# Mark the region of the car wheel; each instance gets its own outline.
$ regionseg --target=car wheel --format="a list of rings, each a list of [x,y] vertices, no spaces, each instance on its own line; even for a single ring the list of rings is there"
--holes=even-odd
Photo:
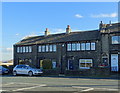
[[[30,70],[28,73],[29,76],[32,76],[33,74],[32,70],[31,72]]]
[[[13,71],[13,75],[16,76],[17,74],[17,72],[15,71]]]

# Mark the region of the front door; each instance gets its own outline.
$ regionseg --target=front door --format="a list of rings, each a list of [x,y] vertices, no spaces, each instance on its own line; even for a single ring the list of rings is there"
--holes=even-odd
[[[118,67],[118,54],[111,54],[111,71],[117,71],[117,73],[119,68]]]
[[[73,60],[69,59],[71,60],[68,60],[68,70],[73,70]]]

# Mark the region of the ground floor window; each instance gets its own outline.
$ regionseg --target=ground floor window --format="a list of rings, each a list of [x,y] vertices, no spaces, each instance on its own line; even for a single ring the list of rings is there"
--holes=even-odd
[[[90,69],[90,66],[91,68],[93,63],[92,59],[80,59],[79,62],[79,68],[82,69]]]
[[[52,68],[55,69],[56,67],[56,60],[54,58],[52,61]]]
[[[58,66],[57,65],[56,59],[44,59],[39,61],[40,63],[40,68],[43,69],[54,69]]]
[[[18,63],[20,64],[24,64],[32,66],[30,65],[32,65],[32,61],[31,58],[27,58],[23,59],[18,59]]]

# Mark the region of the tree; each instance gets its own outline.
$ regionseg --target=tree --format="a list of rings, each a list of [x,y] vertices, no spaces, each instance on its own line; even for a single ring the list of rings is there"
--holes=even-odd
[[[48,59],[44,59],[42,63],[43,69],[52,69],[52,61]]]

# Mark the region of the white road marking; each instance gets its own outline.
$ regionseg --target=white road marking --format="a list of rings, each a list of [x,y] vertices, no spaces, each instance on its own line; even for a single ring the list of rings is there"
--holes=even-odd
[[[90,91],[95,89],[93,88],[88,88],[90,89],[81,90],[84,91]]]
[[[96,90],[101,90],[114,91],[118,91],[118,89],[114,89],[110,88],[112,89],[106,88],[97,88],[87,87],[83,87],[75,86],[71,86],[74,88],[84,88],[86,89],[81,91],[88,91],[98,89]]]
[[[104,88],[94,88],[97,89],[102,90],[100,89],[105,90],[114,91],[118,91],[118,89],[114,89]]]
[[[3,84],[2,83],[2,87],[4,85],[9,85],[14,84],[12,81],[11,83]]]
[[[22,88],[14,90],[11,91],[18,91],[27,90],[40,87],[46,86],[45,83],[44,85],[34,86],[34,87]]]
[[[0,92],[6,91],[8,90],[0,90]]]

